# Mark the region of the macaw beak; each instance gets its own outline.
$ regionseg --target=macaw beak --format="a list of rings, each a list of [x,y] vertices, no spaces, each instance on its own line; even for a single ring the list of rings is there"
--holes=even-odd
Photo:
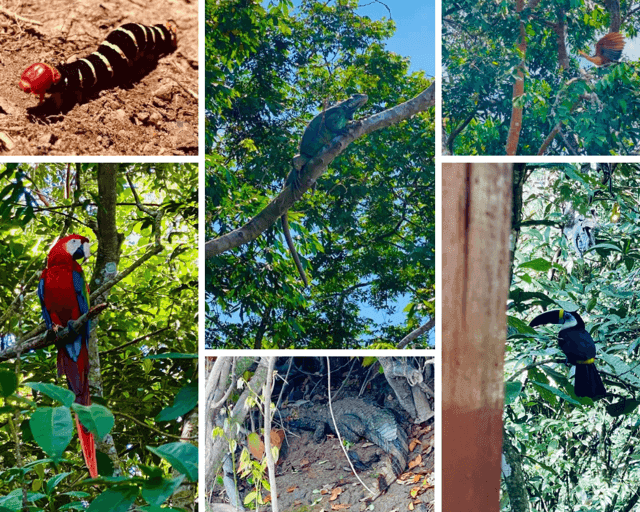
[[[530,322],[529,326],[534,327],[539,325],[552,324],[564,324],[564,310],[554,310],[546,312],[536,317]]]
[[[73,260],[78,260],[82,259],[83,264],[90,256],[90,242],[85,242],[79,247],[78,247],[72,256]]]
[[[84,242],[81,247],[83,255],[83,263],[87,261],[91,254],[90,247],[91,244],[88,242]]]

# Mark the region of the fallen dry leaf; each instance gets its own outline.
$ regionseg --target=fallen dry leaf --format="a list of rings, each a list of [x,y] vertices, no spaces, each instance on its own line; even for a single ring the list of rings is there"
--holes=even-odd
[[[413,498],[415,498],[417,497],[420,490],[420,487],[413,487],[410,492],[410,496]]]
[[[342,492],[342,488],[341,487],[338,487],[334,488],[329,499],[329,501],[335,501]]]
[[[271,445],[273,446],[277,446],[279,450],[280,449],[285,438],[285,435],[284,430],[280,429],[276,430],[271,430],[270,439],[271,437]]]
[[[271,496],[270,494],[266,496],[263,501],[265,503],[269,503],[271,500]]]
[[[302,460],[300,464],[300,467],[304,467],[309,465],[310,463],[310,461],[306,458],[302,459]]]
[[[409,502],[408,507],[409,510],[412,511],[414,510],[414,506],[412,502]]]
[[[420,455],[419,454],[416,458],[411,461],[410,461],[408,465],[409,469],[412,469],[422,463],[422,456]]]
[[[412,439],[409,445],[409,451],[413,451],[415,447],[422,443],[417,439]]]
[[[416,483],[421,479],[421,475],[417,474],[416,474],[414,475],[413,476],[412,483]]]
[[[296,486],[291,486],[293,487],[289,487],[287,490],[287,492],[291,493],[292,492],[298,487]]]
[[[334,505],[331,505],[331,509],[334,510],[340,510],[348,508],[352,505],[349,504],[338,504]]]

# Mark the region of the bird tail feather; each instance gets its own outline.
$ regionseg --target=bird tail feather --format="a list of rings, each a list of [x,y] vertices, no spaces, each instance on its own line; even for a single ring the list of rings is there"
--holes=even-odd
[[[575,394],[579,397],[585,396],[591,398],[601,396],[606,394],[606,391],[599,373],[594,364],[577,364],[575,372]]]
[[[91,478],[97,478],[98,474],[97,467],[96,448],[93,434],[86,429],[80,422],[76,414],[76,425],[81,446],[86,465],[89,471]]]

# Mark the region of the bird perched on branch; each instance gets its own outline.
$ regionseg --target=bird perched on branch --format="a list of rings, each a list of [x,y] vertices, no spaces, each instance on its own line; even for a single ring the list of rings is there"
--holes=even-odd
[[[88,347],[90,328],[89,320],[80,328],[75,328],[74,321],[89,310],[89,290],[84,277],[83,269],[76,260],[86,260],[90,255],[90,246],[88,238],[75,234],[61,238],[48,253],[46,268],[42,273],[38,288],[38,294],[42,308],[42,313],[47,329],[55,331],[68,326],[78,336],[70,343],[58,347],[57,364],[58,374],[66,376],[69,388],[76,394],[75,402],[84,405],[91,405],[88,376],[89,372],[89,362]],[[98,474],[94,436],[81,424],[76,415],[76,425],[84,457],[91,477],[96,478]]]
[[[574,388],[576,396],[581,397],[585,396],[592,398],[605,395],[606,391],[598,371],[595,366],[596,347],[593,339],[586,329],[585,324],[578,312],[568,312],[561,309],[546,312],[533,319],[529,325],[531,327],[547,324],[559,324],[563,325],[558,335],[559,346],[566,356],[568,363],[576,366]]]
[[[597,66],[601,66],[609,63],[618,61],[620,58],[625,45],[624,37],[618,32],[613,32],[606,35],[599,40],[596,45],[596,52],[594,56],[590,56],[581,51],[578,51],[579,54]]]

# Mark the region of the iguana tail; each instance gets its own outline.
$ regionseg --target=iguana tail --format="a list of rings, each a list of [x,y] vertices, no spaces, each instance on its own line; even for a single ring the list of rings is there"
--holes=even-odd
[[[302,266],[297,252],[294,245],[291,235],[288,222],[288,215],[286,212],[281,216],[282,225],[285,237],[290,253],[291,253],[301,278],[305,286],[308,287],[308,281]]]

